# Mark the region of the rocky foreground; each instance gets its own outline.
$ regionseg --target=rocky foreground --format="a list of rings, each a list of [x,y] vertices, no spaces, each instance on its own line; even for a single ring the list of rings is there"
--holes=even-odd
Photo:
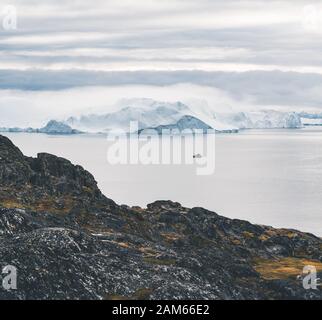
[[[313,235],[293,230],[279,229],[251,224],[245,221],[227,219],[202,208],[184,208],[180,204],[168,201],[157,201],[146,208],[119,206],[100,192],[92,175],[79,166],[74,166],[67,160],[48,154],[39,154],[37,158],[26,157],[7,138],[0,136],[0,269],[7,265],[15,265],[18,271],[18,289],[9,291],[0,288],[0,299],[322,299],[322,290],[304,290],[300,276],[305,265],[312,265],[322,272],[322,240]]]

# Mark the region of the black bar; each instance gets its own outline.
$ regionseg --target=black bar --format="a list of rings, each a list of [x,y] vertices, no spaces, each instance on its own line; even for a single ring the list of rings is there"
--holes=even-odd
[[[83,317],[88,317],[92,320],[95,313],[103,315],[103,319],[115,318],[126,319],[134,318],[137,319],[163,319],[184,318],[193,317],[193,319],[215,319],[219,320],[224,319],[243,319],[241,318],[261,320],[263,317],[274,320],[283,316],[288,318],[303,315],[302,319],[312,317],[316,312],[321,310],[322,306],[321,301],[1,301],[0,306],[3,310],[7,308],[11,311],[11,316],[22,310],[25,315],[40,315],[48,314],[54,317],[60,317],[65,314],[81,313]]]

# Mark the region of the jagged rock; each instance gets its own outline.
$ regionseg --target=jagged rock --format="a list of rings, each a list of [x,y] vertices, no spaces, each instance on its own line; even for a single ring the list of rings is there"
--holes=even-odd
[[[8,185],[25,183],[31,178],[32,172],[21,151],[15,146],[13,144],[8,138],[1,136],[0,141],[0,181],[1,185],[9,184]]]
[[[299,231],[254,225],[245,221],[229,219],[202,208],[184,208],[180,204],[169,201],[158,201],[148,205],[146,209],[137,207],[119,206],[101,194],[93,177],[81,167],[72,165],[68,160],[42,153],[35,159],[25,157],[9,140],[0,136],[0,268],[10,264],[16,266],[18,273],[18,290],[7,291],[0,288],[0,299],[116,299],[120,298],[135,299],[322,299],[322,290],[304,290],[300,276],[304,265],[311,264],[322,272],[322,239]],[[72,199],[72,204],[67,199]]]
[[[68,160],[52,155],[44,153],[38,154],[37,158],[30,158],[23,155],[18,148],[13,145],[10,140],[4,137],[0,136],[0,202],[7,207],[12,208],[28,208],[37,211],[59,211],[63,208],[66,212],[70,212],[74,210],[82,210],[86,212],[96,207],[114,205],[113,201],[105,197],[97,187],[97,183],[92,175],[80,166],[75,166]]]

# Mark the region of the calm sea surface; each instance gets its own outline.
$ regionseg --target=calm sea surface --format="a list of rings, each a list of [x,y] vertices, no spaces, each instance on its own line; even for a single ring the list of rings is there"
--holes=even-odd
[[[254,130],[244,131],[238,134],[226,134],[216,135],[216,169],[214,174],[209,176],[197,176],[195,165],[119,165],[113,166],[108,163],[106,154],[110,144],[103,135],[51,136],[40,134],[10,133],[6,134],[26,155],[34,156],[39,152],[48,152],[67,158],[76,164],[80,164],[94,175],[103,193],[120,204],[137,205],[143,206],[156,200],[164,199],[177,201],[188,207],[201,206],[231,218],[245,219],[253,223],[298,229],[322,236],[322,128],[307,128],[298,130]]]

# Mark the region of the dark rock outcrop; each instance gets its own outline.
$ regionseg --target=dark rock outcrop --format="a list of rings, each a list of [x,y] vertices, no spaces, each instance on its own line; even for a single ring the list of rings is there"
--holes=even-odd
[[[97,183],[92,175],[80,166],[75,166],[68,160],[44,153],[38,154],[37,158],[33,158],[25,157],[17,147],[13,145],[11,141],[5,137],[0,136],[0,203],[8,208],[26,208],[38,211],[48,210],[52,212],[60,212],[64,211],[67,213],[75,209],[83,212],[92,211],[95,207],[110,206],[115,206],[114,202],[106,198],[97,187]]]
[[[316,236],[297,231],[253,225],[245,221],[227,219],[202,208],[189,209],[170,201],[157,201],[146,208],[119,206],[101,194],[93,177],[81,167],[72,165],[69,161],[47,154],[41,154],[35,159],[25,157],[8,139],[0,136],[0,267],[13,264],[18,269],[18,289],[9,291],[0,288],[0,299],[240,299],[322,299],[322,290],[304,290],[300,277],[304,265],[312,265],[322,272],[322,240]]]

